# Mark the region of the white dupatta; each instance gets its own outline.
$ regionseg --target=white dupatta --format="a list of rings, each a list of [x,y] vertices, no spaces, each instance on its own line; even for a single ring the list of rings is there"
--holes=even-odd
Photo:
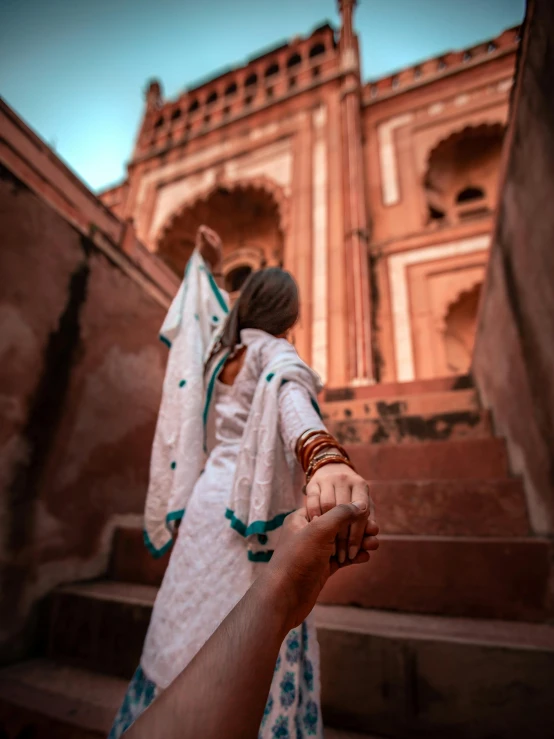
[[[144,523],[144,538],[147,548],[156,558],[162,555],[171,547],[173,522],[182,518],[194,486],[204,466],[206,453],[204,436],[202,432],[205,412],[204,361],[212,343],[214,332],[223,324],[228,313],[228,297],[217,286],[199,251],[195,249],[186,269],[184,279],[163,323],[159,338],[170,347],[159,414],[152,449],[149,486],[146,499]]]

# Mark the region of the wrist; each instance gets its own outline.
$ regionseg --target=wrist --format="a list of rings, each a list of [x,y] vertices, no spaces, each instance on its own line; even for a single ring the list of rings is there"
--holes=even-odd
[[[263,613],[274,619],[273,627],[282,642],[286,635],[294,626],[294,598],[291,593],[289,581],[278,571],[274,572],[270,565],[266,565],[266,571],[256,579],[251,589],[256,600],[256,607],[260,608]]]

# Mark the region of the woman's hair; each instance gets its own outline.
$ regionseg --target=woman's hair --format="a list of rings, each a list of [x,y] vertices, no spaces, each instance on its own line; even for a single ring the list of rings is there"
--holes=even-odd
[[[292,276],[288,272],[276,267],[272,267],[253,272],[245,282],[240,294],[228,316],[221,337],[210,358],[218,351],[225,347],[232,353],[240,341],[240,332],[244,329],[260,329],[276,337],[285,333],[296,323],[299,316],[299,299],[297,286]]]

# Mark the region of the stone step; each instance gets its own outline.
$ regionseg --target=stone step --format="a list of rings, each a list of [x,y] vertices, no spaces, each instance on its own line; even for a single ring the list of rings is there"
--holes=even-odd
[[[398,536],[380,535],[380,549],[372,555],[369,564],[343,569],[329,580],[320,597],[320,602],[335,605],[349,605],[398,611],[478,618],[537,621],[549,618],[548,582],[552,549],[549,540],[534,538],[450,537]]]
[[[321,648],[323,711],[328,725],[406,739],[411,736],[486,739],[490,737],[544,739],[554,723],[551,689],[554,678],[554,627],[550,625],[411,615],[321,605],[316,607],[315,614]],[[95,731],[106,731],[125,689],[126,682],[42,660],[0,670],[0,715],[4,717],[5,705],[10,704]],[[142,607],[149,613],[156,589],[121,588],[120,584],[97,583],[73,588],[75,595],[88,589],[87,598],[105,603],[118,601],[135,608]],[[33,736],[62,736],[44,733]]]
[[[433,739],[545,739],[554,735],[554,702],[551,695],[554,682],[554,626],[419,616],[336,607],[317,606],[315,610],[321,653],[323,713],[328,724],[404,739],[415,737]]]
[[[31,736],[35,739],[90,739],[98,737],[106,737],[127,688],[127,681],[42,659],[18,664],[0,670],[0,724],[9,736],[20,736],[19,732],[26,730],[25,736]]]
[[[371,483],[371,496],[381,534],[425,536],[500,537],[526,537],[530,532],[525,495],[522,482],[518,479],[500,480],[443,480],[421,481],[383,481]]]
[[[407,416],[428,417],[436,415],[454,413],[478,413],[481,409],[475,389],[469,389],[456,392],[449,391],[417,395],[397,396],[389,398],[379,398],[360,400],[347,400],[320,403],[322,413],[326,421],[342,421],[356,419],[370,419],[385,420],[400,416]]]
[[[490,412],[482,411],[456,411],[431,415],[390,415],[377,418],[368,418],[341,420],[327,420],[326,425],[329,431],[341,444],[356,443],[389,444],[417,443],[424,441],[438,441],[488,438],[492,435]]]
[[[58,589],[49,597],[48,621],[47,656],[55,661],[124,679],[130,679],[138,665],[157,589],[152,586],[106,581],[65,586]]]
[[[459,392],[473,387],[473,381],[470,375],[455,376],[451,376],[405,382],[379,383],[360,387],[326,388],[323,392],[323,400],[327,401],[378,398],[393,398],[397,396],[418,395],[429,393],[450,391]]]
[[[519,479],[500,480],[379,481],[371,482],[371,495],[382,534],[429,536],[524,537],[529,533],[529,528],[525,498],[522,484]],[[153,559],[144,545],[141,529],[129,527],[122,527],[115,530],[112,547],[109,574],[111,579],[126,582],[160,586],[170,553],[159,559]]]
[[[551,550],[548,541],[536,540],[382,536],[380,550],[373,555],[370,564],[342,570],[328,582],[320,598],[320,603],[454,616],[535,621],[547,618],[548,575]],[[73,665],[121,677],[130,677],[137,665],[156,592],[156,587],[113,581],[102,581],[59,588],[50,598],[47,656]]]
[[[34,739],[105,739],[127,688],[128,681],[45,660],[35,660],[0,669],[0,728],[10,737],[28,736]],[[325,739],[379,739],[368,735],[334,729],[325,729]]]
[[[435,480],[500,479],[509,477],[508,456],[504,439],[489,438],[445,441],[423,442],[416,444],[387,444],[383,445],[349,444],[345,446],[358,472],[369,481],[392,480]]]

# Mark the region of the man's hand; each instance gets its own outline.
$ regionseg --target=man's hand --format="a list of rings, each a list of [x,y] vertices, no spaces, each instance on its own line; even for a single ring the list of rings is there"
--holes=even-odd
[[[208,264],[213,273],[218,273],[221,267],[222,253],[222,243],[220,238],[216,232],[203,224],[197,231],[196,245],[199,250],[201,255]]]
[[[301,509],[289,515],[286,519],[278,546],[262,578],[267,579],[279,590],[281,598],[287,609],[288,630],[298,626],[312,610],[319,594],[328,579],[337,569],[353,564],[359,564],[369,561],[369,552],[377,549],[379,545],[376,535],[379,529],[376,523],[368,517],[370,511],[366,502],[338,505],[328,512],[309,521],[306,509]],[[336,536],[346,527],[357,524],[364,526],[365,520],[365,526],[361,549],[354,559],[339,563],[334,553]]]

